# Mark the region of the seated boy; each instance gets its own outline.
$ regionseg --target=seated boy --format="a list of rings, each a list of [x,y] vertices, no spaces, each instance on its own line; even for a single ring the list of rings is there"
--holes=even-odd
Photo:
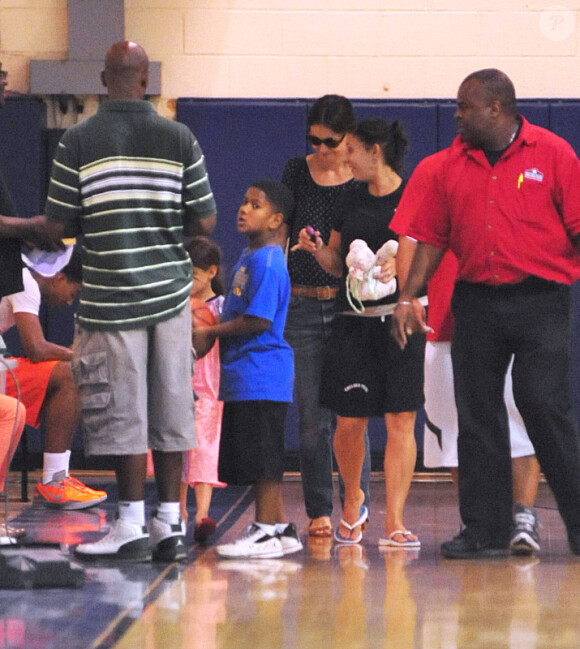
[[[80,419],[78,392],[73,382],[70,365],[73,352],[69,348],[47,341],[44,336],[39,318],[41,296],[52,307],[70,305],[80,292],[82,277],[80,253],[70,248],[62,253],[53,255],[58,259],[52,268],[43,267],[40,271],[26,267],[22,269],[24,291],[3,297],[0,303],[0,335],[16,324],[26,358],[18,358],[18,365],[14,371],[19,386],[22,403],[26,406],[26,423],[36,428],[43,419],[45,430],[45,445],[43,459],[43,477],[36,487],[36,499],[44,504],[66,510],[87,508],[107,500],[106,492],[93,490],[69,475],[70,447]],[[6,393],[14,397],[19,393],[10,373],[6,381]]]
[[[281,228],[292,211],[293,199],[291,191],[277,181],[265,180],[253,183],[247,192],[237,217],[238,231],[247,237],[249,245],[242,253],[233,270],[233,279],[225,301],[220,324],[193,330],[194,345],[213,335],[219,337],[221,361],[220,398],[224,403],[219,462],[219,479],[229,484],[255,484],[255,520],[237,541],[216,547],[218,555],[228,558],[275,558],[303,549],[294,524],[286,521],[281,488],[284,464],[284,429],[288,403],[292,400],[293,378],[293,351],[283,337],[290,292],[290,284],[283,251],[279,244]]]

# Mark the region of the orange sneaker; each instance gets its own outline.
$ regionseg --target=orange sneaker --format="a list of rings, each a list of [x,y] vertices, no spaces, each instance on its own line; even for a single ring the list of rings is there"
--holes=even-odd
[[[35,500],[51,507],[59,508],[65,510],[75,510],[88,508],[99,504],[107,499],[107,494],[105,491],[93,490],[85,485],[77,479],[70,476],[67,477],[65,471],[60,471],[53,476],[53,480],[47,484],[37,483],[36,487]]]

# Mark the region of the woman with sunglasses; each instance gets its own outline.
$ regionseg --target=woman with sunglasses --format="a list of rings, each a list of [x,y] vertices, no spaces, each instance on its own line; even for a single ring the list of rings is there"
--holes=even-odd
[[[378,541],[382,547],[420,548],[419,540],[404,524],[404,509],[417,457],[414,430],[416,411],[423,402],[423,359],[425,335],[410,336],[408,346],[402,352],[390,332],[391,315],[398,298],[398,291],[378,301],[364,301],[364,312],[352,310],[345,289],[348,271],[345,262],[351,241],[362,239],[375,252],[389,239],[397,240],[397,236],[389,227],[405,184],[400,175],[407,142],[399,121],[388,123],[380,119],[369,119],[361,122],[347,138],[348,161],[355,179],[364,182],[352,184],[343,194],[334,209],[333,227],[327,244],[317,235],[313,242],[306,228],[300,232],[297,248],[310,252],[313,259],[330,274],[342,278],[336,304],[337,313],[324,355],[320,402],[338,415],[333,448],[345,485],[345,496],[341,521],[335,532],[335,539],[341,543],[359,543],[362,538],[362,529],[368,517],[368,511],[360,484],[364,453],[364,433],[369,417],[384,416],[387,429],[387,443],[384,462],[386,502],[385,536]],[[386,281],[396,274],[395,264],[391,260],[381,269],[381,277]]]
[[[323,348],[329,335],[339,283],[338,278],[324,271],[309,254],[301,250],[288,252],[288,268],[292,285],[285,337],[294,350],[295,366],[295,400],[298,412],[299,454],[306,511],[310,519],[309,536],[329,538],[332,534],[331,516],[333,508],[332,455],[332,438],[335,424],[333,413],[319,405],[319,387]],[[313,227],[326,244],[330,235],[332,223],[331,215],[336,201],[342,193],[353,184],[352,173],[346,159],[346,133],[353,128],[355,121],[352,105],[347,98],[337,95],[325,95],[315,101],[308,112],[306,138],[314,150],[308,156],[288,160],[281,179],[294,193],[295,209],[288,227],[290,249],[296,244],[299,232],[307,226]],[[370,456],[367,449],[363,482],[363,488],[367,495],[370,476]]]

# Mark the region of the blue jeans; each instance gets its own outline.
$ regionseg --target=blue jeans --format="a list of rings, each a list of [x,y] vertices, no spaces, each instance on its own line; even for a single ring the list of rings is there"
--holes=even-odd
[[[299,453],[304,497],[307,514],[311,519],[331,515],[333,508],[333,485],[332,481],[333,463],[332,442],[335,425],[335,418],[332,412],[319,404],[319,395],[323,350],[329,337],[334,313],[334,300],[321,300],[299,297],[291,297],[285,331],[285,338],[294,350],[295,372],[294,396],[298,412]],[[368,431],[365,431],[365,458],[362,469],[361,486],[365,494],[365,504],[369,507],[370,455]],[[343,501],[343,488],[341,483],[340,496]]]

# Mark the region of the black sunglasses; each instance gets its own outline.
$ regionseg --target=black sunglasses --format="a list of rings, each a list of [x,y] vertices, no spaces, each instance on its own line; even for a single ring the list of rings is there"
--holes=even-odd
[[[338,147],[345,137],[346,133],[338,140],[331,138],[324,138],[322,139],[307,132],[306,138],[309,143],[314,146],[319,146],[323,144],[328,148],[333,149]]]

